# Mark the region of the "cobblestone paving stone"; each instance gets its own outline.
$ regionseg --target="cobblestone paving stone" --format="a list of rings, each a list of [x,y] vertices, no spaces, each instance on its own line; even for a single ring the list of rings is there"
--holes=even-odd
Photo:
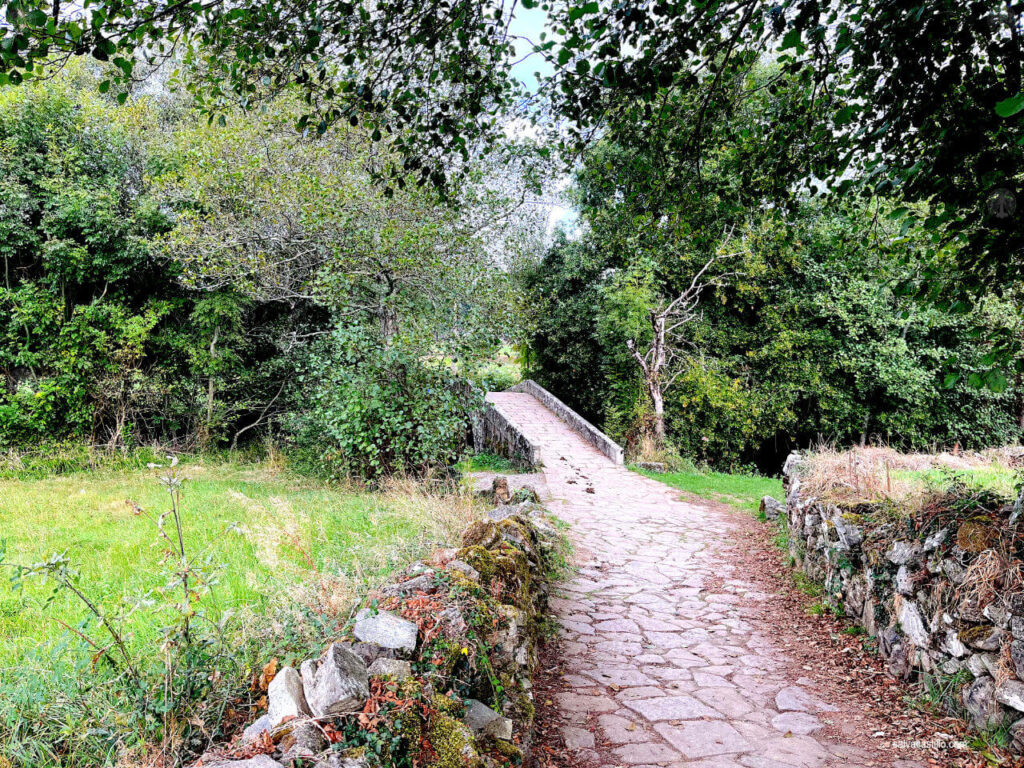
[[[816,697],[805,679],[790,680],[786,660],[765,629],[749,621],[743,607],[761,596],[715,545],[730,535],[729,517],[713,508],[679,501],[669,487],[613,464],[530,395],[499,392],[488,397],[541,448],[552,511],[572,526],[580,567],[574,579],[564,584],[551,604],[563,629],[564,691],[555,694],[556,703],[566,718],[565,743],[599,766],[697,766],[704,768],[802,768],[879,765],[877,754],[829,740],[820,733],[836,708]]]

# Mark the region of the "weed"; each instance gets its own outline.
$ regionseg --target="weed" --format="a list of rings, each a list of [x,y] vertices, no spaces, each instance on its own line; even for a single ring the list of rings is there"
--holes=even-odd
[[[919,710],[928,712],[946,714],[951,713],[960,715],[963,709],[959,696],[960,690],[973,678],[969,670],[961,670],[953,674],[946,674],[941,672],[921,673],[920,692],[915,696],[905,698],[909,705]]]
[[[516,469],[512,461],[504,457],[492,453],[484,452],[473,454],[466,458],[458,467],[465,472],[514,472]]]

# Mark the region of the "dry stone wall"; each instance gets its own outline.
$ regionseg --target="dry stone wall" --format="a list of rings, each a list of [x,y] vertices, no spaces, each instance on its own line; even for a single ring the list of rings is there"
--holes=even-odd
[[[495,508],[463,533],[461,548],[440,551],[405,570],[395,582],[370,595],[345,632],[319,656],[277,671],[267,690],[268,708],[235,742],[210,751],[195,765],[210,768],[385,768],[407,764],[438,768],[498,768],[526,763],[529,758],[533,725],[532,676],[560,537],[535,499]]]
[[[955,692],[949,704],[982,731],[1006,726],[1014,751],[1024,752],[1024,584],[1016,529],[1008,523],[1013,507],[993,497],[958,501],[955,495],[911,513],[886,504],[839,505],[820,500],[806,490],[802,475],[806,467],[805,458],[793,453],[784,468],[789,549],[795,565],[811,579],[824,585],[824,598],[878,639],[878,648],[893,675],[906,681],[927,675]]]

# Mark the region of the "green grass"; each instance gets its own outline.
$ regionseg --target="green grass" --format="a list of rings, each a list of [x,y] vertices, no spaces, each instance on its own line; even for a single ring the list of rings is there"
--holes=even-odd
[[[489,453],[484,452],[473,454],[466,458],[458,467],[463,472],[517,472],[516,468],[510,460],[504,457]]]
[[[370,493],[323,484],[288,472],[263,466],[199,462],[179,468],[185,479],[183,498],[186,544],[191,555],[213,562],[219,580],[205,607],[220,615],[229,610],[251,618],[250,624],[266,623],[273,612],[296,603],[321,601],[316,586],[329,581],[331,597],[341,611],[358,590],[434,547],[450,541],[468,513],[464,502],[401,492]],[[150,469],[86,472],[41,479],[0,479],[0,538],[6,540],[8,563],[30,564],[64,551],[79,572],[82,589],[105,607],[138,600],[166,583],[168,569],[153,519],[168,508],[168,495]],[[17,591],[0,575],[0,668],[32,658],[37,663],[82,645],[64,626],[77,627],[86,614],[72,596],[59,593],[49,605],[50,586],[30,579]],[[140,647],[158,637],[158,622],[146,610],[139,610],[128,624],[132,644]],[[149,514],[136,514],[134,504]]]
[[[1013,469],[997,463],[954,472],[948,469],[936,468],[924,470],[892,470],[892,476],[895,481],[902,481],[909,485],[919,485],[923,488],[942,489],[948,486],[955,477],[972,488],[991,490],[1010,498],[1016,495],[1019,484],[1019,476]]]
[[[709,471],[701,472],[654,473],[638,470],[643,474],[697,497],[727,504],[741,510],[757,513],[761,498],[767,494],[780,500],[784,498],[781,479],[745,474],[733,474]]]

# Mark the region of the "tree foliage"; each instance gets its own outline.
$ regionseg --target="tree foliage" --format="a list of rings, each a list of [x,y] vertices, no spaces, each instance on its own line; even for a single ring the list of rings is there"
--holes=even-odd
[[[698,89],[666,101],[661,116],[642,123],[642,112],[608,127],[602,141],[586,154],[571,193],[583,216],[578,239],[558,242],[526,280],[539,305],[532,347],[535,376],[619,437],[633,443],[652,426],[650,407],[625,344],[632,338],[641,350],[652,341],[649,314],[683,291],[702,264],[724,249],[735,253],[734,277],[702,298],[700,319],[687,324],[676,350],[684,364],[665,402],[669,439],[694,458],[725,466],[754,461],[768,469],[791,447],[822,439],[843,443],[880,440],[909,447],[957,443],[976,446],[1015,440],[1020,434],[1019,402],[1005,380],[991,379],[992,334],[1016,332],[1011,303],[990,294],[970,316],[931,304],[920,305],[898,288],[921,277],[936,256],[928,233],[904,226],[902,208],[926,209],[882,198],[826,204],[810,195],[777,205],[780,177],[771,164],[771,146],[758,141],[758,130],[799,97],[799,83],[743,102],[742,107],[702,112]],[[686,139],[694,122],[704,120],[713,150],[693,148]],[[754,90],[777,75],[771,69],[752,72],[743,87]],[[949,243],[940,256],[955,260],[961,243]],[[808,173],[794,149],[794,180]]]
[[[330,366],[364,367],[362,383],[384,387],[378,405],[404,424],[413,401],[424,403],[421,383],[471,376],[492,350],[516,335],[516,293],[500,266],[515,262],[538,236],[539,219],[522,208],[532,189],[530,148],[508,145],[500,171],[479,162],[455,196],[412,184],[388,194],[371,179],[390,142],[375,142],[366,130],[342,126],[311,138],[294,129],[301,105],[286,97],[259,114],[238,113],[226,126],[210,125],[181,99],[141,98],[126,107],[90,91],[95,73],[79,66],[54,81],[4,91],[0,113],[3,222],[2,351],[0,362],[6,385],[0,395],[0,442],[24,447],[42,440],[72,439],[123,447],[146,441],[231,447],[289,425],[297,429],[288,439],[312,435],[311,418],[322,413],[316,446],[332,435],[354,453],[334,466],[374,475],[399,469],[421,471],[433,461],[449,461],[463,433],[437,447],[430,431],[465,415],[471,401],[461,395],[451,402],[462,409],[430,426],[419,411],[413,432],[384,429],[374,450],[389,458],[377,463],[328,427],[330,409],[320,388],[336,387],[356,374]],[[363,424],[390,424],[379,409]],[[354,338],[365,341],[364,357],[351,352]],[[406,392],[397,382],[418,382]]]

